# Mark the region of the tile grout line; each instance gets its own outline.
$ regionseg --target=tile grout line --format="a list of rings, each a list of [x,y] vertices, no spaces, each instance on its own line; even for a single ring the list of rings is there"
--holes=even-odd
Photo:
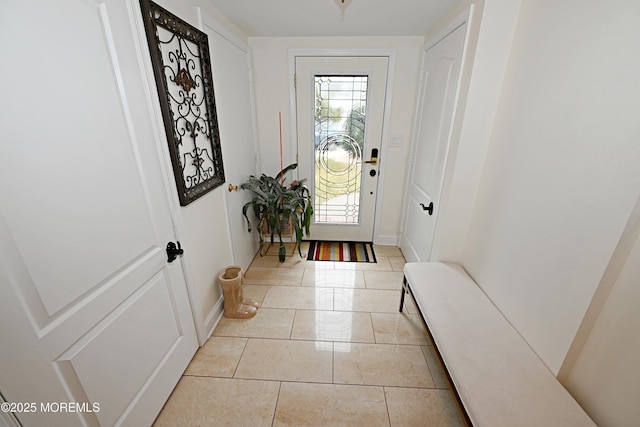
[[[383,391],[383,396],[384,398],[387,415],[388,423],[389,421],[389,426],[392,427],[391,419],[390,414],[388,401],[387,399],[386,386],[384,386],[382,387]]]
[[[233,373],[232,378],[235,378],[236,373],[241,361],[249,341],[249,337],[242,337],[245,338],[245,342],[243,346],[242,351],[234,368],[234,372]]]
[[[289,334],[289,338],[287,338],[291,341],[293,341],[293,331],[296,320],[298,314],[298,310],[296,308],[294,311],[293,321],[292,319],[291,328]]]
[[[277,410],[278,408],[278,404],[280,399],[280,395],[282,390],[282,385],[283,381],[279,381],[278,392],[276,398],[276,402],[273,411],[271,426],[273,427],[275,423]]]

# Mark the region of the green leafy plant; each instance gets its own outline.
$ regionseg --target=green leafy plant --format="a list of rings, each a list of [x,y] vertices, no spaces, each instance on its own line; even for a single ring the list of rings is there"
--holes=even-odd
[[[297,162],[281,170],[276,176],[272,177],[263,174],[259,177],[251,176],[246,182],[241,185],[241,189],[251,191],[254,195],[253,199],[248,202],[243,206],[242,213],[247,222],[249,232],[252,232],[252,225],[248,215],[248,209],[252,208],[256,221],[256,228],[260,236],[260,254],[264,245],[263,230],[268,230],[272,244],[276,235],[279,240],[279,248],[278,253],[280,262],[284,262],[286,257],[286,248],[282,239],[288,227],[293,227],[293,233],[298,244],[298,251],[301,257],[300,243],[304,235],[309,236],[311,219],[313,212],[310,192],[304,183],[306,179],[292,181],[290,185],[285,185],[285,176],[288,172],[297,168]]]

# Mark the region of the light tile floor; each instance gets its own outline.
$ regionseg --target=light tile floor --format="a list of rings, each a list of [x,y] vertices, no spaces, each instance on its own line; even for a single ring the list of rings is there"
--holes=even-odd
[[[465,426],[464,421],[421,320],[409,297],[405,314],[398,311],[404,257],[397,247],[374,246],[378,264],[319,262],[305,261],[296,254],[280,264],[274,251],[255,259],[245,276],[243,287],[244,295],[263,304],[254,318],[245,320],[222,318],[210,339],[196,354],[156,421],[157,426]]]

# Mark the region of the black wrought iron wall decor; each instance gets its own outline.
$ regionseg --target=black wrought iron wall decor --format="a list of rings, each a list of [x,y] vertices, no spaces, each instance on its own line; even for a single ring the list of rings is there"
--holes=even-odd
[[[214,93],[208,41],[207,35],[149,0],[140,0],[148,44],[149,45],[170,153],[181,205],[185,206],[220,185],[225,181]]]

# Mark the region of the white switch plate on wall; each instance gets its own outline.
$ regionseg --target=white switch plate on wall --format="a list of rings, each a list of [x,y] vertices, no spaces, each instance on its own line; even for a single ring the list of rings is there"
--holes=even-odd
[[[392,135],[391,140],[390,146],[393,147],[402,147],[403,143],[403,136],[401,135]]]

